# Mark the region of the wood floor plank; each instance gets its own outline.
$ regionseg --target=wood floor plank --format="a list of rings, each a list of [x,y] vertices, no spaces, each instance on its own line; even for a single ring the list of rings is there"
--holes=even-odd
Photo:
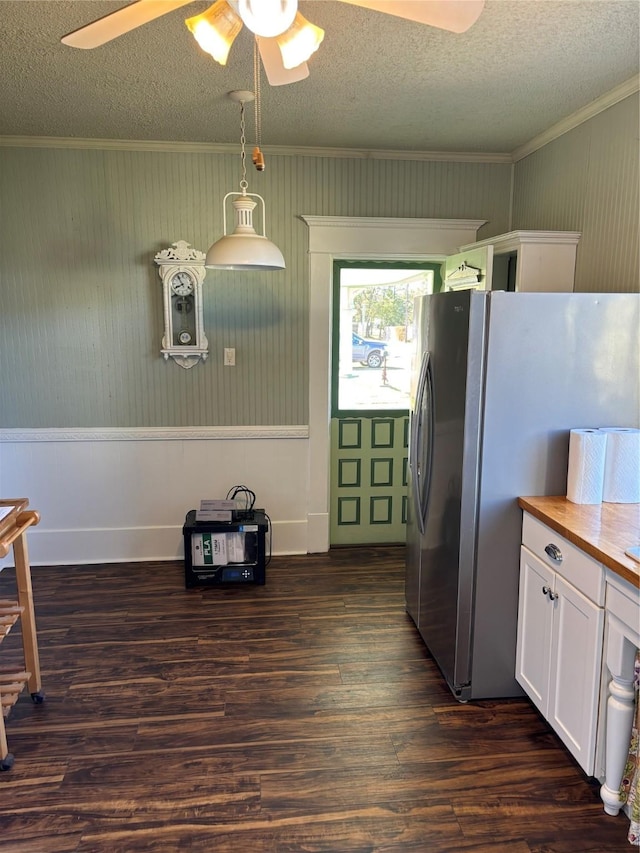
[[[459,828],[450,807],[406,805],[398,808],[343,808],[326,812],[310,813],[302,818],[265,815],[258,820],[249,815],[243,822],[210,824],[204,819],[183,826],[183,831],[187,831],[191,851],[249,851],[254,849],[252,838],[260,839],[256,849],[274,851],[331,851],[335,853],[355,853],[376,850],[392,853],[423,851],[426,828],[435,846],[440,838],[459,836]],[[94,839],[110,845],[109,850],[165,850],[162,846],[142,846],[146,842],[156,845],[175,843],[175,828],[162,825],[115,831],[96,836],[87,833],[85,837],[89,845]],[[78,851],[92,850],[92,846],[82,847]],[[108,849],[104,846],[96,849]]]
[[[563,800],[553,801],[548,790],[538,800],[514,791],[511,795],[489,800],[481,798],[471,803],[454,804],[454,809],[465,837],[477,841],[485,841],[498,836],[506,840],[525,837],[532,851],[543,853],[622,853],[630,848],[627,839],[628,823],[623,816],[612,818],[603,814],[602,806],[594,792],[592,802],[585,806]],[[540,816],[541,803],[544,810],[543,823]]]
[[[6,834],[0,844],[0,849],[5,853],[73,853],[77,850],[82,838],[82,829],[78,826],[75,832],[59,832],[50,822],[38,832],[32,824],[16,820],[15,824],[6,824]],[[4,836],[5,830],[4,823],[2,830]],[[15,837],[12,835],[15,828]],[[66,824],[66,820],[60,821]]]
[[[323,686],[319,688],[296,687],[283,690],[274,694],[267,690],[231,690],[226,695],[226,713],[237,718],[255,714],[255,707],[260,707],[262,716],[294,716],[311,712],[336,708],[354,709],[370,707],[391,707],[396,703],[418,706],[429,702],[430,698],[429,686],[415,682],[411,684],[378,682],[364,685]]]
[[[606,853],[627,848],[625,820],[605,816],[596,790],[527,699],[456,703],[404,608],[404,549],[395,547],[336,549],[324,554],[273,558],[265,585],[186,589],[180,562],[34,568],[32,572],[45,703],[36,705],[23,693],[7,721],[7,737],[16,761],[12,770],[0,774],[0,853],[305,853]],[[0,648],[0,665],[22,663],[19,623]],[[11,569],[0,572],[0,597],[15,598],[15,574]]]
[[[449,715],[442,707],[434,706],[434,720],[418,727],[407,726],[404,731],[392,735],[400,763],[421,762],[454,758],[464,759],[471,749],[474,756],[495,755],[515,755],[533,750],[540,754],[545,749],[558,749],[558,742],[547,724],[530,705],[520,701],[499,703],[486,705],[481,703],[453,708],[449,705]],[[453,719],[458,720],[460,724],[455,726],[447,725]]]
[[[593,792],[575,767],[569,766],[554,753],[544,755],[524,754],[515,761],[511,755],[436,761],[425,764],[406,764],[380,763],[377,773],[371,768],[357,765],[331,770],[280,772],[262,780],[262,801],[265,808],[278,808],[297,813],[322,805],[331,808],[347,801],[353,804],[363,803],[422,802],[433,804],[455,802],[451,791],[459,791],[464,801],[474,802],[490,790],[493,797],[507,799],[516,792],[519,797],[544,802],[549,795],[549,785],[556,786],[564,803],[591,808],[594,802]]]
[[[12,719],[7,727],[11,750],[15,756],[19,756],[21,770],[23,759],[31,764],[50,761],[54,767],[59,761],[74,755],[78,748],[90,755],[108,755],[112,752],[123,754],[131,753],[136,743],[137,731],[136,723],[127,725],[115,720],[115,725],[97,725],[95,720],[84,724],[65,720],[62,708],[59,714],[55,712],[44,721],[40,720],[36,725],[25,719],[23,726],[15,725]],[[0,785],[5,782],[4,776],[0,776]],[[13,769],[10,774],[13,779]]]
[[[250,752],[258,745],[267,742],[289,743],[289,748],[293,754],[297,747],[313,741],[334,742],[353,736],[367,737],[373,744],[381,731],[390,737],[391,732],[405,729],[409,719],[413,724],[418,719],[433,719],[433,709],[382,708],[312,712],[298,716],[264,717],[258,715],[241,719],[228,716],[214,719],[190,720],[188,726],[183,725],[179,719],[172,720],[140,721],[136,750],[156,751],[168,742],[179,743],[184,750],[201,749],[203,744],[215,750],[220,746],[241,744]],[[394,763],[398,762],[393,751]]]
[[[358,641],[351,638],[349,642],[336,643],[331,639],[325,644],[322,637],[313,641],[308,637],[299,635],[291,638],[260,640],[249,640],[241,645],[253,660],[273,661],[273,665],[287,664],[296,661],[332,662],[339,663],[371,661],[402,661],[409,655],[424,654],[423,649],[417,640],[400,635],[388,636],[384,642],[375,640]],[[201,644],[206,647],[213,644],[209,641],[204,639]],[[210,652],[215,655],[215,648]]]

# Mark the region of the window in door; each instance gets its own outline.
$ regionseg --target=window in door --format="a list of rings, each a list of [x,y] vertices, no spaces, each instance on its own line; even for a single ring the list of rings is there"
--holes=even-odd
[[[337,414],[408,410],[413,347],[412,332],[414,301],[416,297],[439,290],[441,285],[439,263],[334,261],[332,377],[332,411],[334,418]]]

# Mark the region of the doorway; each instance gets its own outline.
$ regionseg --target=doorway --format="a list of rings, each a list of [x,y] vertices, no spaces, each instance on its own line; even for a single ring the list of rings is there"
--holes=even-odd
[[[330,373],[333,261],[342,258],[355,258],[375,260],[412,260],[440,263],[460,246],[477,241],[478,228],[486,224],[485,220],[331,216],[300,214],[309,231],[309,400],[308,481],[305,545],[307,553],[319,553],[329,550],[331,379]]]
[[[333,294],[331,382],[330,545],[380,544],[403,543],[405,539],[407,500],[409,417],[413,350],[413,306],[416,297],[437,291],[441,288],[440,264],[432,262],[400,261],[335,260],[333,266]]]

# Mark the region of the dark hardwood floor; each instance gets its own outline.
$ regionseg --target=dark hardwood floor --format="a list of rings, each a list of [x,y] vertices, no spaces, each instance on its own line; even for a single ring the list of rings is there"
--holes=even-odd
[[[484,701],[463,705],[454,701],[404,609],[403,548],[360,548],[300,557],[275,557],[267,570],[267,585],[185,590],[180,562],[32,568],[45,703],[36,706],[24,692],[6,722],[9,747],[16,759],[12,769],[0,774],[0,850],[27,853],[287,853],[294,851],[421,853],[602,853],[629,850],[626,819],[605,817],[595,782],[588,780],[528,700]],[[21,661],[20,632],[15,629],[0,647],[0,665]],[[15,572],[6,568],[0,575],[0,599],[14,596]]]

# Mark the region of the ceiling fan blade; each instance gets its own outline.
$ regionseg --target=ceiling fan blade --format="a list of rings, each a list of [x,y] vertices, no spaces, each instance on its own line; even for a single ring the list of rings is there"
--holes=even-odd
[[[306,63],[302,63],[292,69],[286,69],[283,64],[282,56],[279,49],[276,38],[265,38],[256,36],[261,58],[269,84],[272,86],[284,85],[301,81],[309,76],[309,70]]]
[[[458,33],[464,32],[472,26],[480,15],[484,6],[484,0],[340,0],[348,3],[403,18],[409,20]]]
[[[138,0],[64,36],[60,41],[64,44],[76,48],[91,49],[102,45],[132,30],[174,10],[189,4],[193,0]]]

